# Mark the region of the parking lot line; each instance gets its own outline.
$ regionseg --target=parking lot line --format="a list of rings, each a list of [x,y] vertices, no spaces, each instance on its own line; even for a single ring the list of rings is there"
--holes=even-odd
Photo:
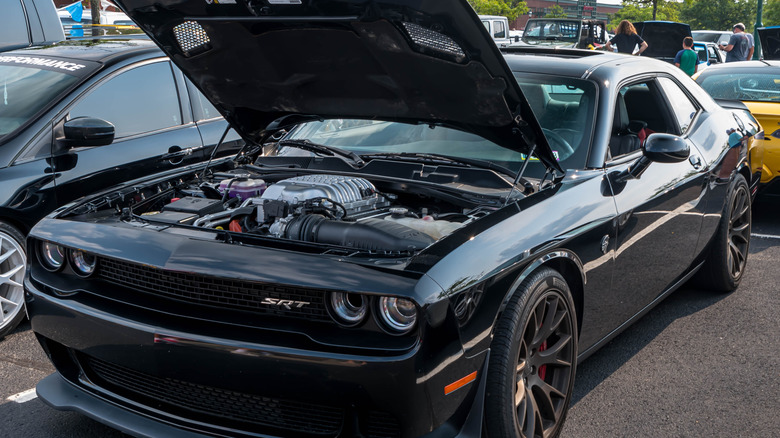
[[[751,237],[754,237],[768,239],[780,239],[780,236],[776,235],[761,234],[755,233],[751,233]]]
[[[12,401],[21,404],[36,398],[37,396],[35,388],[33,388],[28,390],[12,395],[7,398],[8,401]]]

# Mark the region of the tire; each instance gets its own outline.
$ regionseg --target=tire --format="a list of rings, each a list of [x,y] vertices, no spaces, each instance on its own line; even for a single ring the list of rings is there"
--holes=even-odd
[[[543,267],[524,280],[511,298],[498,321],[491,346],[486,390],[485,413],[486,428],[489,437],[557,437],[560,433],[568,411],[576,370],[577,345],[576,316],[570,290],[563,277],[553,269]]]
[[[752,220],[750,191],[747,182],[741,174],[737,174],[732,186],[728,192],[727,201],[718,227],[705,262],[696,277],[696,286],[719,293],[725,293],[733,291],[738,287],[745,270],[748,255]]]
[[[0,339],[15,329],[25,316],[24,305],[24,296],[23,281],[26,267],[25,238],[17,229],[0,221]]]

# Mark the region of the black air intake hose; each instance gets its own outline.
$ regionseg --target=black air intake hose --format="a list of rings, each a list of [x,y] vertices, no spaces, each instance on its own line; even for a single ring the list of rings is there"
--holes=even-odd
[[[423,249],[434,242],[433,238],[428,235],[396,222],[378,219],[368,219],[358,222],[346,222],[330,220],[320,215],[309,214],[297,217],[290,222],[285,233],[286,237],[291,239],[342,246],[365,250],[402,251]]]

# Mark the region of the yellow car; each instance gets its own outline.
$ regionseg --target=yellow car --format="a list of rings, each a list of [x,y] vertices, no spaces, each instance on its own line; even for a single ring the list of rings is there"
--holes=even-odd
[[[760,182],[765,185],[780,175],[780,61],[745,61],[727,63],[711,66],[696,77],[696,81],[715,99],[739,100],[744,103],[763,128],[764,136],[758,136],[751,148],[751,155],[756,159],[763,153],[763,163]],[[754,161],[760,164],[761,158]]]

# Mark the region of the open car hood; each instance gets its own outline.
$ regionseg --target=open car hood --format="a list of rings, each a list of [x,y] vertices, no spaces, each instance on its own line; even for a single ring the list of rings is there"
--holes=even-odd
[[[272,130],[310,119],[358,118],[443,125],[472,132],[504,147],[526,153],[536,144],[535,155],[548,166],[561,170],[532,112],[501,53],[467,1],[361,0],[119,0],[115,1],[158,44],[212,102],[244,139],[260,143]]]
[[[633,23],[637,32],[648,44],[648,48],[644,51],[642,56],[646,56],[656,58],[674,58],[678,51],[682,49],[682,42],[684,38],[692,36],[690,26],[687,24],[667,21],[648,21]]]
[[[757,31],[760,39],[763,59],[770,60],[780,60],[780,26],[773,26],[771,27],[758,28]]]

